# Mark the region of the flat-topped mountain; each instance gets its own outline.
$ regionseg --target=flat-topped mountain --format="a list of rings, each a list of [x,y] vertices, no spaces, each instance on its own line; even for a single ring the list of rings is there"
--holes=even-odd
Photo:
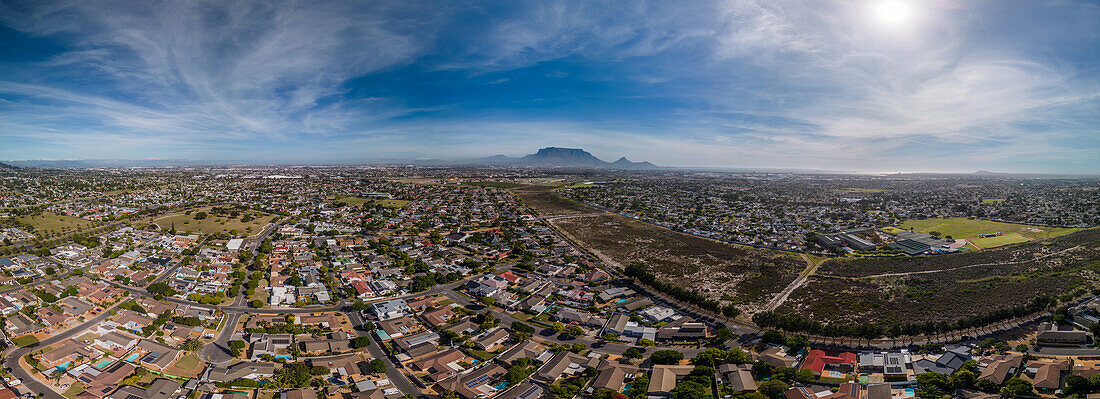
[[[517,158],[500,155],[477,159],[464,163],[481,165],[535,167],[562,167],[585,168],[632,169],[634,170],[658,169],[659,167],[649,162],[632,162],[623,156],[614,162],[606,162],[596,157],[583,149],[554,147],[547,147],[539,150],[536,153]]]

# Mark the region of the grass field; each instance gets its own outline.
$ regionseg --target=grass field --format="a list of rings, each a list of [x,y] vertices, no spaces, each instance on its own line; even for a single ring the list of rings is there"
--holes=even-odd
[[[895,234],[903,231],[905,231],[901,229],[896,227],[891,226],[887,226],[880,229],[881,230],[888,233]]]
[[[1001,203],[1005,202],[1005,199],[1001,198],[985,198],[987,199],[982,199],[982,203]]]
[[[20,347],[28,346],[39,342],[38,338],[32,335],[26,335],[18,337],[11,339],[12,343]]]
[[[907,220],[901,223],[901,227],[905,229],[913,228],[916,232],[927,233],[934,231],[939,232],[945,236],[951,236],[956,239],[964,238],[968,240],[982,234],[1001,232],[1005,234],[1015,233],[1030,239],[1046,239],[1071,233],[1080,229],[1068,228],[1057,228],[1008,223],[964,218],[938,218],[934,219],[917,219]]]
[[[570,189],[583,188],[592,187],[595,185],[588,183],[578,183],[565,187],[565,188]]]
[[[406,207],[411,202],[406,200],[396,200],[390,199],[384,200],[380,200],[368,198],[354,197],[344,197],[337,200],[337,201],[352,205],[359,205],[371,203],[377,203],[384,207],[398,209]]]
[[[973,238],[967,238],[967,240],[977,247],[982,248],[989,248],[1012,244],[1029,241],[1029,239],[1017,233],[1010,233],[995,237]]]
[[[240,218],[230,218],[226,216],[210,214],[210,208],[193,209],[190,214],[179,213],[167,215],[151,221],[162,228],[169,228],[174,225],[177,231],[182,233],[191,232],[210,234],[221,232],[230,234],[232,230],[237,230],[237,236],[244,236],[259,233],[263,227],[277,217],[268,215],[258,217],[248,222],[241,222]],[[195,216],[200,212],[205,212],[209,214],[205,219],[196,220]],[[247,231],[251,226],[251,232]]]
[[[18,221],[32,225],[35,229],[35,233],[39,234],[50,231],[57,232],[82,228],[92,226],[93,222],[75,217],[55,214],[50,212],[43,212],[42,214],[32,216],[28,215],[17,217]]]

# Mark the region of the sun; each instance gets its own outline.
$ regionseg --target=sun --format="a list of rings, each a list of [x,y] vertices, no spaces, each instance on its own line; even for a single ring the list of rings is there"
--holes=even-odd
[[[909,18],[911,14],[911,10],[908,4],[902,1],[894,0],[887,0],[877,5],[873,11],[881,23],[889,25],[900,25],[905,23]]]

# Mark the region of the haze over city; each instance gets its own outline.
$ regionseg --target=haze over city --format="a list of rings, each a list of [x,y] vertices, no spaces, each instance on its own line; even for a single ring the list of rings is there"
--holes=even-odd
[[[1,2],[0,17],[0,159],[170,159],[248,163],[365,163],[398,160],[478,158],[498,154],[518,156],[549,146],[584,148],[602,159],[646,160],[662,166],[819,169],[870,172],[1034,172],[1096,174],[1100,169],[1100,98],[1100,6],[1085,1],[745,1],[667,2],[235,2]]]

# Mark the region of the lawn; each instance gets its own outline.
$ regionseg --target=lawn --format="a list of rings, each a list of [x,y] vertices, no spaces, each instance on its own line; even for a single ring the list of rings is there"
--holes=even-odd
[[[888,233],[895,234],[903,231],[905,231],[901,229],[896,227],[890,226],[885,226],[887,227],[883,227],[879,230],[881,230]]]
[[[231,234],[233,230],[237,231],[236,236],[245,236],[260,232],[265,226],[278,216],[264,215],[260,216],[248,222],[243,222],[239,218],[231,218],[227,215],[215,215],[210,212],[210,208],[193,209],[190,214],[178,213],[158,218],[152,221],[162,228],[170,228],[174,225],[177,231],[182,233],[191,232],[197,232],[205,234],[212,234],[221,232]],[[194,218],[200,211],[209,214],[205,219],[199,220]]]
[[[470,354],[484,361],[488,360],[493,358],[494,354],[483,350],[477,349],[469,349]]]
[[[79,394],[83,393],[85,389],[82,384],[74,383],[64,392],[64,396],[68,398],[76,398]]]
[[[12,341],[16,346],[23,347],[28,346],[39,342],[38,338],[32,335],[25,335],[19,337],[13,338]]]
[[[982,203],[1001,203],[1005,202],[1005,199],[1001,198],[984,198],[986,199],[982,199]]]
[[[384,207],[398,209],[406,207],[411,202],[406,200],[397,200],[391,199],[381,200],[368,198],[354,197],[343,197],[336,200],[350,205],[359,205],[371,203],[377,203]]]
[[[165,373],[182,377],[197,377],[204,368],[204,364],[200,361],[196,355],[192,353],[188,353],[180,358],[174,363],[165,369]]]
[[[979,248],[989,248],[1012,244],[1029,241],[1029,239],[1017,233],[1010,233],[1000,236],[994,237],[974,238],[966,239]]]
[[[25,215],[17,218],[18,222],[27,223],[34,227],[35,233],[40,235],[46,232],[59,232],[69,230],[84,228],[92,225],[94,222],[75,217],[57,214],[49,212],[44,212],[39,215]]]
[[[1022,236],[1033,239],[1044,239],[1068,234],[1078,230],[1073,228],[1057,228],[1008,223],[964,218],[936,218],[932,219],[919,219],[907,220],[901,223],[901,227],[905,229],[913,228],[916,232],[927,233],[934,231],[939,232],[945,236],[951,236],[956,239],[963,238],[970,239],[982,234],[1001,232],[1007,235],[1011,233],[1017,233]]]

